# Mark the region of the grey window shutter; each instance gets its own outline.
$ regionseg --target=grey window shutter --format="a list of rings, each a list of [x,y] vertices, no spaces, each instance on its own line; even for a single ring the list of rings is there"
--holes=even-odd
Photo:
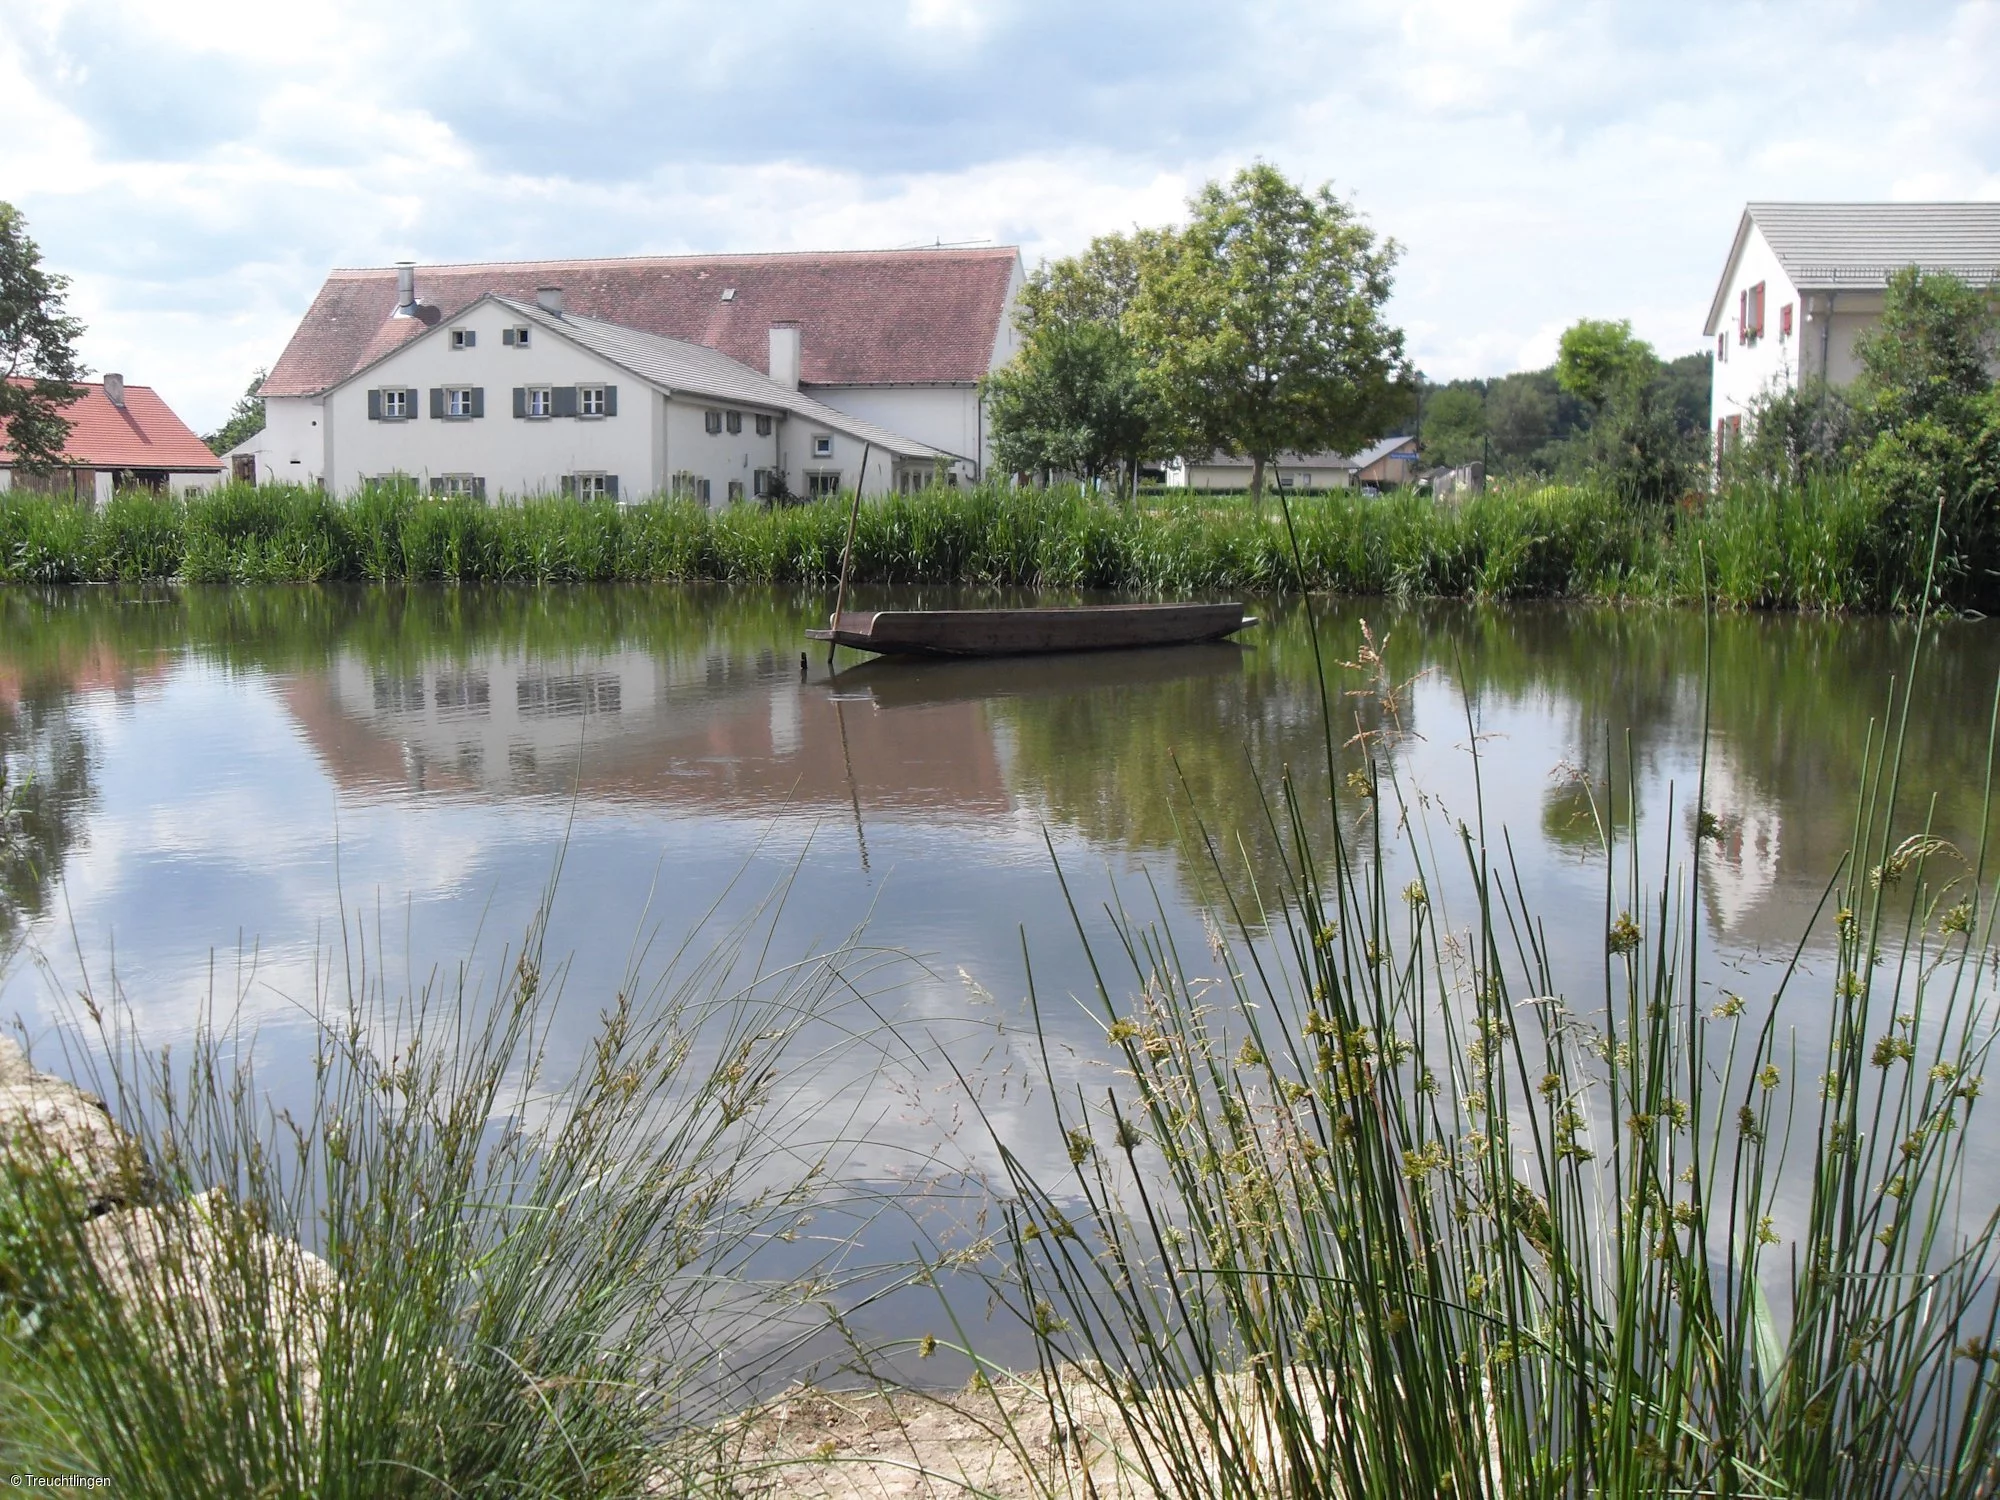
[[[486,498],[486,482],[484,477],[475,477],[473,481],[473,495],[476,500],[484,502]]]
[[[617,499],[619,495],[618,477],[614,475],[607,475],[605,481],[605,491],[608,498]]]
[[[608,417],[617,415],[617,386],[607,384],[604,388],[605,413]]]
[[[517,418],[525,418],[527,413],[526,388],[520,387],[514,387],[512,393],[513,416]]]
[[[484,392],[483,387],[472,387],[471,392],[471,415],[475,418],[484,418]]]
[[[382,392],[378,389],[370,389],[367,393],[367,415],[369,420],[376,421],[382,420]]]
[[[554,415],[558,417],[576,417],[578,410],[578,396],[577,387],[573,386],[556,386],[552,392],[554,407]]]
[[[502,336],[503,346],[511,346],[514,342],[514,331],[511,327],[503,329]]]
[[[444,392],[442,388],[429,388],[429,394],[430,416],[434,419],[442,419],[444,415]]]
[[[560,477],[560,492],[564,495],[573,495],[575,491],[575,480],[573,475],[565,474]]]

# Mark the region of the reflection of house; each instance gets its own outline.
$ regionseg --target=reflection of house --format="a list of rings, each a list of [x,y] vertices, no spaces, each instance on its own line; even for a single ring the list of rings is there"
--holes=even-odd
[[[769,815],[778,807],[847,811],[857,800],[870,814],[987,815],[1013,807],[983,705],[967,702],[884,710],[866,701],[840,701],[819,685],[801,683],[789,659],[771,652],[750,660],[719,653],[700,659],[663,659],[639,650],[563,657],[528,657],[497,650],[471,658],[394,671],[343,653],[322,676],[298,676],[285,690],[289,707],[340,785],[383,792],[462,789],[514,795],[577,794],[590,800],[668,803]]]
[[[526,306],[557,299],[568,316],[655,341],[698,346],[739,379],[756,381],[762,399],[702,403],[727,427],[729,411],[790,422],[801,397],[848,419],[823,455],[802,423],[785,433],[777,463],[794,462],[787,484],[797,492],[807,488],[809,470],[845,459],[850,480],[860,453],[842,455],[839,433],[861,438],[860,423],[901,436],[912,457],[934,451],[957,459],[957,471],[978,477],[988,448],[978,382],[1014,353],[1013,303],[1023,276],[1016,249],[665,257],[366,269],[333,271],[263,385],[266,429],[233,452],[260,479],[351,484],[359,465],[332,466],[340,432],[327,393],[435,329],[442,356],[460,355],[460,370],[492,360],[521,374],[492,379],[481,436],[493,441],[532,417],[513,415],[512,392],[547,383],[550,413],[578,450],[540,476],[553,491],[563,474],[621,472],[596,456],[597,443],[638,423],[659,451],[675,439],[653,402],[632,402],[615,421],[585,426],[559,410],[565,385],[574,397],[581,376],[566,376],[544,363],[544,332],[531,315],[475,327],[460,321],[483,297],[503,297]],[[417,431],[436,435],[450,417],[448,391],[480,382],[451,376],[449,364],[417,385],[416,407],[404,417]],[[727,498],[723,484],[748,477],[694,464],[682,469],[667,451],[653,467],[709,481],[714,502]],[[910,476],[870,468],[871,477],[901,484]],[[516,471],[475,466],[464,473],[497,477]],[[762,388],[773,382],[791,392],[789,402]],[[475,462],[441,450],[436,461]],[[627,481],[626,494],[651,481]],[[425,448],[411,462],[434,461]]]
[[[1854,353],[1855,338],[1879,320],[1890,275],[1912,265],[1929,272],[1948,272],[1982,287],[2000,280],[2000,203],[1750,203],[1743,212],[1708,314],[1704,332],[1715,341],[1712,407],[1719,445],[1738,432],[1758,396],[1818,377],[1843,385],[1860,373]]]
[[[1382,486],[1405,484],[1414,477],[1419,461],[1415,438],[1390,437],[1357,454],[1284,454],[1266,467],[1265,484],[1275,487],[1304,490],[1332,489],[1367,485]],[[1199,460],[1170,459],[1166,481],[1168,486],[1209,491],[1247,491],[1253,466],[1251,459],[1217,453]]]
[[[1779,890],[1782,816],[1775,803],[1759,795],[1726,755],[1717,753],[1708,761],[1704,791],[1717,826],[1710,838],[1701,840],[1703,892],[1712,917],[1723,933],[1736,938],[1748,937],[1752,919]]]
[[[0,491],[17,486],[101,503],[111,498],[114,488],[139,487],[180,493],[214,483],[224,466],[150,387],[127,385],[119,375],[108,374],[101,381],[81,384],[82,395],[63,411],[72,425],[64,446],[62,466],[43,476],[15,472],[9,465],[10,451],[0,438]]]

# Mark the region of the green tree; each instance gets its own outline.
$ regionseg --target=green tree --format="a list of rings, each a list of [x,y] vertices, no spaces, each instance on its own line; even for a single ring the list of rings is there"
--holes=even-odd
[[[1384,435],[1411,411],[1411,376],[1401,335],[1383,316],[1398,247],[1383,241],[1327,186],[1305,193],[1267,163],[1241,170],[1227,186],[1212,182],[1191,202],[1192,222],[1144,247],[1128,322],[1170,423],[1193,455],[1214,449],[1252,459],[1251,498],[1260,499],[1265,467],[1282,452],[1356,449]]]
[[[1427,388],[1424,393],[1420,425],[1423,453],[1434,464],[1456,467],[1485,458],[1487,439],[1486,395],[1482,382],[1461,379],[1442,387]]]
[[[1031,341],[1046,328],[1089,323],[1123,329],[1127,312],[1137,294],[1143,255],[1162,238],[1159,230],[1136,229],[1131,235],[1115,234],[1097,237],[1082,254],[1042,263],[1029,275],[1018,299],[1015,321],[1025,340]]]
[[[71,424],[62,413],[82,393],[76,384],[85,372],[73,347],[82,334],[82,323],[65,312],[63,297],[70,279],[43,269],[38,245],[26,234],[25,220],[13,206],[0,200],[0,438],[11,451],[13,463],[30,472],[42,472],[59,463]]]
[[[995,459],[1002,469],[1013,473],[1070,472],[1091,483],[1108,476],[1121,477],[1146,456],[1156,427],[1157,404],[1141,376],[1131,345],[1118,328],[1097,321],[1045,323],[1011,364],[988,377],[984,384]]]
[[[1990,372],[2000,328],[1994,293],[1943,273],[1926,274],[1911,266],[1890,276],[1881,322],[1855,340],[1855,352],[1863,370],[1856,390],[1861,404],[1879,431],[1929,417],[1961,431],[1975,424],[1975,408],[1992,386]]]
[[[264,429],[266,419],[264,405],[259,393],[268,371],[259,369],[221,427],[214,432],[204,435],[203,442],[216,454],[221,454]]]
[[[1555,377],[1562,389],[1600,409],[1637,384],[1650,378],[1659,363],[1651,345],[1632,336],[1630,320],[1604,320],[1582,319],[1565,331],[1561,337]]]

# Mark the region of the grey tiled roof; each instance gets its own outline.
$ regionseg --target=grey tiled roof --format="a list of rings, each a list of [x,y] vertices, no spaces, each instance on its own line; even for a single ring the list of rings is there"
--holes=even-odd
[[[665,337],[571,313],[555,315],[533,302],[497,296],[493,299],[517,314],[594,352],[667,391],[786,412],[862,440],[899,457],[934,459],[955,456],[831,407],[751,369],[719,351],[700,344]]]
[[[1881,288],[1893,272],[1914,264],[1926,271],[1946,271],[1978,284],[2000,279],[2000,202],[1916,203],[1798,203],[1758,202],[1747,205],[1747,216],[1756,222],[1795,285],[1804,288]]]

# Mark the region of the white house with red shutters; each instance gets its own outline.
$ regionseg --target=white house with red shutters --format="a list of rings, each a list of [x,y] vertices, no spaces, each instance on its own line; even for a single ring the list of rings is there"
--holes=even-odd
[[[805,495],[858,487],[867,494],[982,477],[991,450],[978,383],[1018,348],[1012,313],[1023,276],[1018,250],[1008,247],[395,267],[332,272],[263,386],[266,428],[227,455],[239,477],[323,483],[342,494],[389,476],[407,476],[428,489],[488,496],[568,492],[629,498],[670,492],[716,504],[778,492]]]
[[[0,428],[0,491],[18,487],[102,504],[119,488],[143,488],[181,493],[213,485],[221,476],[225,465],[178,417],[150,387],[127,384],[119,374],[106,374],[100,381],[80,383],[81,395],[63,411],[71,425],[59,464],[43,474],[18,473]]]
[[[2000,285],[2000,203],[1757,203],[1746,205],[1711,305],[1704,332],[1714,341],[1712,408],[1719,451],[1743,426],[1759,397],[1818,377],[1842,386],[1859,374],[1854,340],[1879,320],[1890,275],[1911,265],[1927,272],[1948,272],[1978,286]]]

